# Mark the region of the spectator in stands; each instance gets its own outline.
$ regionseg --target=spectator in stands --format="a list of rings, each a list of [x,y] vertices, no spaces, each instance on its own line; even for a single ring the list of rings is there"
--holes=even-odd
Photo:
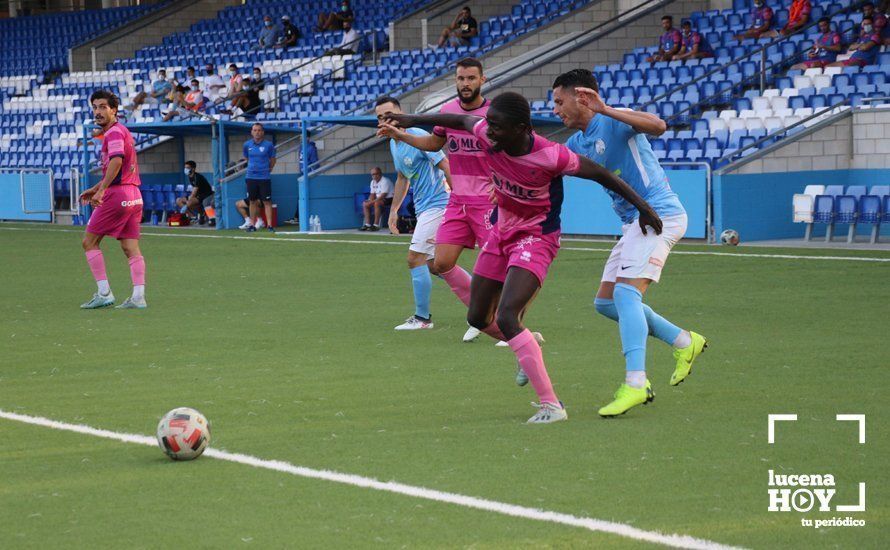
[[[344,29],[345,23],[353,24],[354,20],[354,14],[349,0],[342,0],[338,12],[320,13],[318,17],[318,21],[315,30],[320,31],[337,30]]]
[[[763,34],[768,32],[772,29],[774,16],[773,11],[769,6],[767,6],[765,0],[753,0],[753,9],[751,13],[752,22],[752,26],[743,33],[735,36],[736,39],[740,41],[751,38],[757,39]]]
[[[361,38],[357,31],[352,28],[351,22],[345,21],[343,24],[343,36],[339,45],[324,52],[323,56],[344,55],[350,55],[356,53]]]
[[[370,195],[363,203],[363,224],[359,231],[379,231],[381,222],[383,208],[392,203],[394,185],[390,179],[382,175],[382,170],[378,167],[374,167],[371,172]],[[372,208],[374,212],[374,223],[370,224],[370,215]]]
[[[186,68],[186,74],[182,81],[178,79],[174,79],[173,82],[174,85],[190,86],[191,81],[197,77],[194,67],[190,66]]]
[[[282,31],[280,27],[276,25],[270,16],[266,15],[263,19],[263,28],[261,29],[255,49],[261,49],[274,47],[280,40],[282,35]]]
[[[803,27],[809,23],[812,6],[810,0],[793,0],[789,10],[788,20],[785,26],[779,31],[771,30],[762,34],[761,37],[770,37],[774,38],[780,36],[789,36],[797,32]]]
[[[217,74],[214,65],[210,64],[205,65],[204,90],[205,98],[214,103],[220,101],[226,87],[221,75]]]
[[[167,102],[167,96],[173,91],[173,84],[167,80],[166,70],[160,69],[157,74],[157,79],[152,83],[150,92],[142,91],[134,97],[131,103],[125,108],[128,112],[136,109],[144,103],[153,104],[162,104]]]
[[[233,63],[229,65],[228,71],[230,75],[230,79],[226,89],[226,96],[221,99],[231,101],[230,105],[226,108],[221,110],[222,113],[228,114],[232,114],[232,110],[237,107],[243,91],[243,77],[240,73],[236,64]]]
[[[214,191],[207,179],[196,171],[196,163],[191,160],[185,162],[184,172],[192,189],[190,195],[177,198],[176,203],[181,213],[187,214],[192,218],[198,218],[200,226],[206,223],[206,214],[204,208],[213,204]]]
[[[840,34],[831,30],[830,21],[828,17],[821,17],[818,22],[818,27],[821,34],[810,49],[806,54],[806,58],[803,62],[796,64],[791,67],[793,69],[822,68],[835,61],[838,54],[843,51],[843,47]]]
[[[440,47],[444,46],[446,42],[451,46],[456,47],[469,45],[472,38],[478,35],[478,23],[476,19],[472,17],[471,10],[468,6],[464,6],[459,12],[451,24],[442,31],[437,46]]]
[[[666,61],[670,61],[680,52],[682,45],[682,37],[680,31],[673,27],[673,18],[669,14],[662,17],[661,22],[664,32],[660,38],[658,51],[653,55],[647,58],[647,62]]]
[[[886,6],[887,2],[880,12],[876,11],[873,3],[867,2],[862,7],[862,14],[864,18],[867,17],[872,18],[874,30],[882,39],[882,44],[890,45],[890,30],[887,26],[887,16],[885,15],[886,11],[890,6]]]
[[[292,24],[289,16],[285,15],[282,18],[282,35],[279,42],[274,46],[278,48],[289,48],[295,46],[301,35],[299,30],[296,26]]]
[[[691,21],[685,20],[681,23],[682,35],[682,46],[680,52],[673,58],[679,60],[709,58],[714,56],[713,49],[705,37],[699,32],[692,29]]]
[[[260,123],[256,123],[252,126],[251,133],[252,138],[244,143],[242,161],[246,161],[247,165],[246,182],[250,207],[250,221],[254,223],[246,228],[247,231],[255,231],[260,201],[264,204],[266,219],[271,221],[272,217],[271,172],[276,164],[276,151],[273,143],[265,139],[264,127]],[[270,225],[269,231],[274,231]]]
[[[189,112],[197,112],[203,110],[204,106],[204,100],[203,93],[200,88],[200,82],[195,78],[190,81],[191,86],[188,88],[177,87],[182,89],[177,92],[174,100],[174,104],[163,120],[168,121],[178,116],[185,118],[189,116]]]
[[[860,35],[856,42],[850,45],[847,52],[850,56],[846,60],[833,62],[829,66],[857,66],[861,67],[873,64],[875,61],[881,45],[881,38],[874,28],[872,19],[864,16],[861,22],[861,28]]]

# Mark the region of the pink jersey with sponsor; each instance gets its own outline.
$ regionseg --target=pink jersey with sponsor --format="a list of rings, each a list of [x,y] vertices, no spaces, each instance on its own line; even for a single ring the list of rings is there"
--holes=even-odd
[[[562,144],[552,142],[533,132],[532,152],[515,158],[501,151],[490,151],[491,144],[486,135],[488,124],[484,118],[474,126],[473,132],[486,150],[489,169],[492,175],[492,181],[498,201],[498,217],[494,230],[498,231],[502,240],[508,240],[516,233],[545,234],[560,230],[560,215],[563,196],[562,175],[574,175],[580,168],[579,157]]]
[[[120,157],[122,161],[121,169],[110,185],[134,185],[139,186],[141,182],[137,162],[137,158],[134,139],[128,129],[119,122],[117,122],[105,131],[101,151],[101,160],[103,175],[104,177],[110,160],[115,157]]]
[[[436,126],[433,131],[435,135],[446,138],[446,148],[451,174],[452,190],[450,202],[457,204],[489,204],[489,192],[491,185],[490,171],[485,158],[486,154],[476,137],[469,132]],[[475,109],[467,110],[462,107],[458,97],[442,106],[439,112],[447,114],[461,114],[485,117],[490,103],[486,99],[481,106]]]

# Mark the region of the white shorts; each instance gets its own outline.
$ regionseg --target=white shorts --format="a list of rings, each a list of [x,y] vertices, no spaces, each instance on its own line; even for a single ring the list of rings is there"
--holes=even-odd
[[[417,221],[409,248],[410,251],[425,254],[431,258],[434,258],[436,240],[435,242],[436,234],[444,216],[445,208],[433,208],[420,213],[417,217]]]
[[[614,247],[606,263],[602,278],[602,282],[615,282],[619,277],[628,279],[645,278],[657,282],[672,247],[684,236],[687,226],[687,215],[682,215],[662,218],[663,228],[661,235],[657,235],[650,228],[644,236],[637,220],[622,227],[623,236]]]

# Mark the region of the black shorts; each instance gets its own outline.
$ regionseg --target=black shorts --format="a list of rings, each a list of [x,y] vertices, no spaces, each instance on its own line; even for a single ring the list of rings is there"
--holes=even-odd
[[[248,202],[258,200],[267,201],[271,201],[271,180],[269,179],[262,180],[254,179],[246,179],[247,194]]]

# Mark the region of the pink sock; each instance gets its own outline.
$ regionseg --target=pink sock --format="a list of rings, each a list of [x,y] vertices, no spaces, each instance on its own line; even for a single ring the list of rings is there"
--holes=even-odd
[[[481,331],[499,341],[507,340],[495,322],[493,322],[488,326]]]
[[[107,281],[107,278],[103,255],[101,250],[98,249],[94,250],[89,250],[85,252],[87,261],[95,280],[97,281]]]
[[[554,391],[544,364],[541,348],[530,331],[526,329],[518,335],[507,342],[516,355],[519,363],[525,373],[528,377],[542,404],[545,403],[560,404]]]
[[[141,255],[132,257],[129,259],[129,263],[133,285],[145,285],[145,264],[144,259]]]
[[[456,265],[450,270],[440,274],[454,293],[464,305],[469,306],[470,298],[470,292],[471,276],[462,268]]]

